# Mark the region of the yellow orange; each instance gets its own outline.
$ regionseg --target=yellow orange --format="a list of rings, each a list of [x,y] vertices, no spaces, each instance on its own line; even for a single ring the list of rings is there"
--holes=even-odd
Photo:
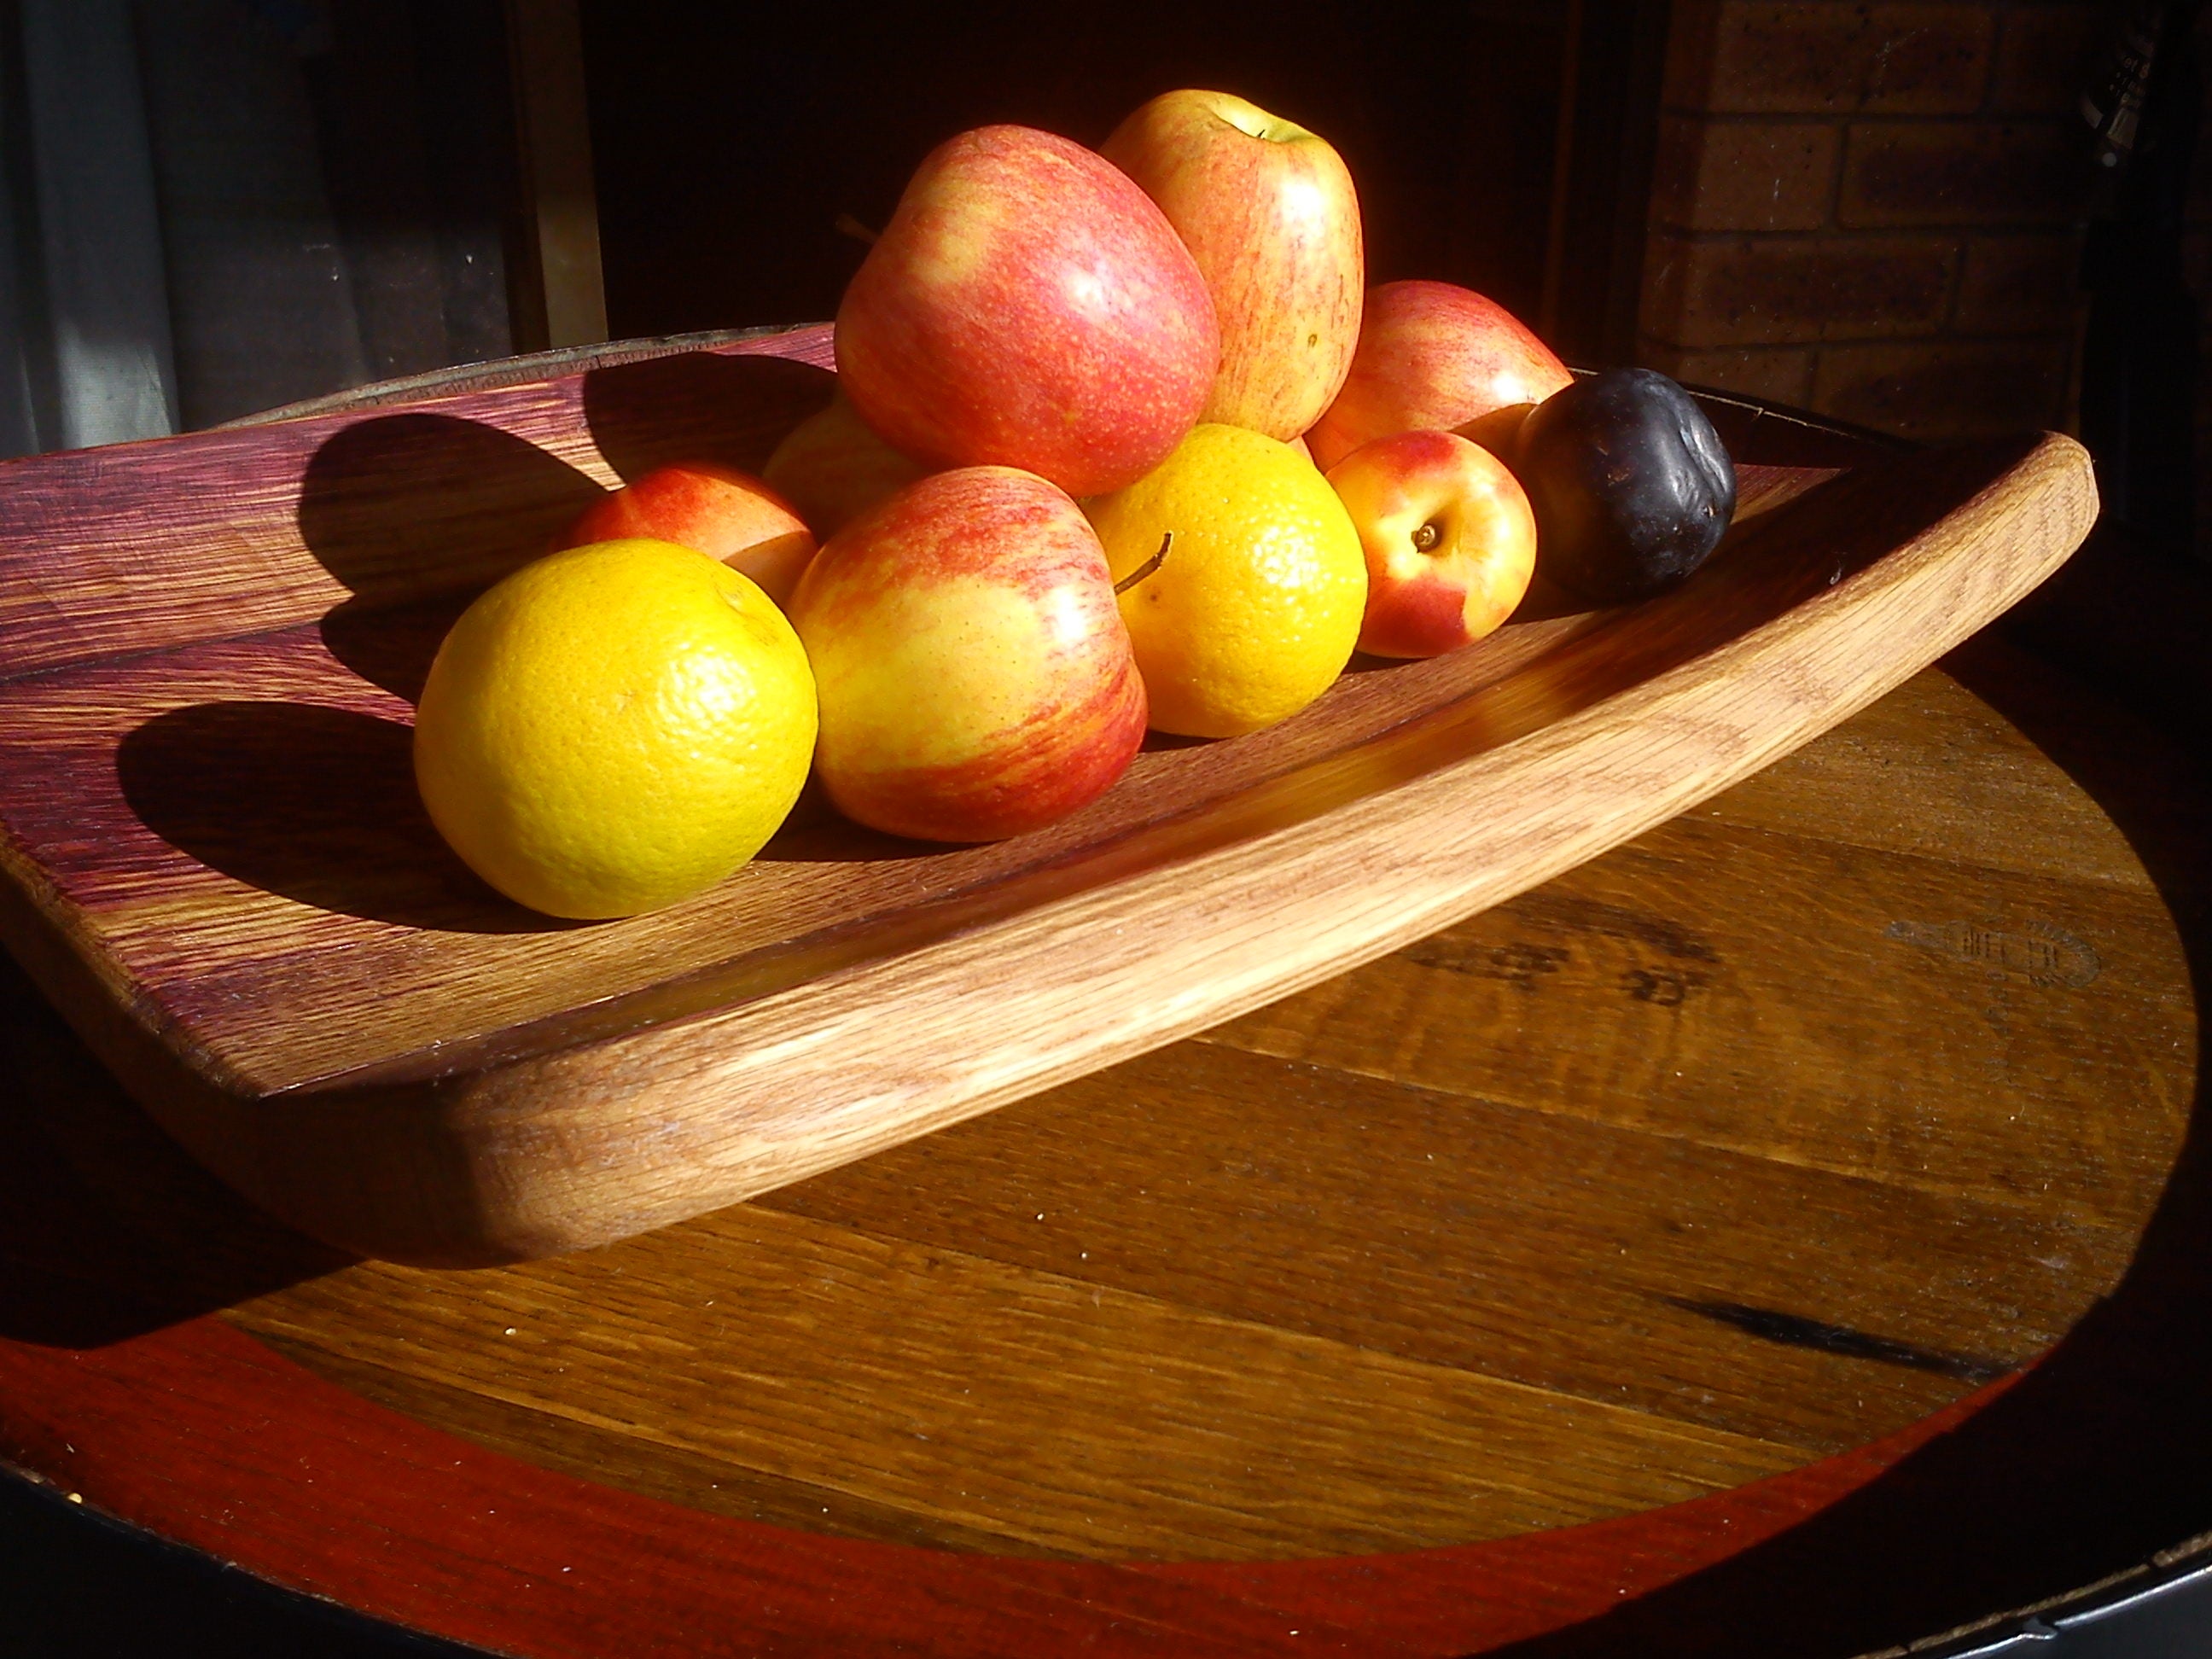
[[[1267,726],[1304,708],[1337,678],[1357,642],[1366,597],[1367,574],[1360,539],[1343,504],[1310,461],[1289,445],[1241,428],[1203,423],[1153,472],[1131,486],[1085,504],[1121,591],[1120,603],[1150,701],[1152,726],[1164,732],[1201,737],[1228,737]]]
[[[798,635],[754,581],[703,554],[664,542],[630,538],[559,551],[514,574],[477,600],[451,629],[433,665],[418,709],[413,755],[418,787],[434,823],[460,857],[494,887],[526,906],[559,917],[604,919],[663,908],[718,883],[754,854],[785,818],[807,775],[817,731],[815,684]]]

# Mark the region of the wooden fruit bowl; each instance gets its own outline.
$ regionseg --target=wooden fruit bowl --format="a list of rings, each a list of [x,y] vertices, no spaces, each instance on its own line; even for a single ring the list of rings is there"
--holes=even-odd
[[[485,584],[533,556],[600,488],[687,456],[757,467],[780,435],[830,395],[830,330],[817,327],[604,351],[580,374],[514,364],[401,403],[5,465],[0,494],[0,933],[52,999],[160,1123],[224,1179],[282,1218],[352,1251],[432,1266],[519,1260],[612,1241],[783,1186],[1187,1035],[1399,946],[1592,857],[1747,775],[1886,692],[2026,594],[2075,548],[2096,513],[2086,454],[2057,434],[1957,451],[1916,452],[1743,402],[1706,400],[1741,471],[1743,508],[1719,556],[1682,590],[1638,606],[1595,613],[1539,604],[1481,646],[1426,664],[1358,662],[1327,697],[1280,728],[1224,744],[1152,743],[1109,795],[1049,830],[997,845],[934,848],[871,834],[806,805],[757,860],[714,891],[664,914],[585,927],[535,916],[486,890],[443,848],[414,797],[408,704],[448,623]]]

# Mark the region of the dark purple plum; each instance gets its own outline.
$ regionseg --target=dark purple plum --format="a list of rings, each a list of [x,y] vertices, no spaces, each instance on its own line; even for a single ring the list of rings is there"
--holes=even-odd
[[[1514,468],[1531,502],[1538,528],[1537,571],[1559,586],[1596,604],[1622,603],[1652,596],[1686,579],[1708,558],[1729,524],[1737,501],[1733,464],[1708,418],[1677,382],[1655,370],[1624,368],[1579,379],[1531,410],[1519,433]]]

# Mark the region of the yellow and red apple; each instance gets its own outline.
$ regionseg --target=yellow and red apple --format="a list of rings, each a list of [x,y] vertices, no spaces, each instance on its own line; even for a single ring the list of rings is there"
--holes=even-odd
[[[932,468],[1002,464],[1037,473],[1074,495],[1103,492],[1135,482],[1163,460],[1196,422],[1220,367],[1220,338],[1212,300],[1195,262],[1158,208],[1124,173],[1080,144],[1034,129],[998,125],[954,137],[926,158],[842,298],[835,344],[842,386],[868,425],[899,450]]]
[[[792,506],[817,537],[825,541],[863,512],[924,475],[927,468],[895,449],[868,427],[841,390],[828,405],[793,428],[770,455],[763,471],[763,481]]]
[[[1326,474],[1358,530],[1368,571],[1368,598],[1358,645],[1370,654],[1400,658],[1432,657],[1481,638],[1496,629],[1520,603],[1531,581],[1536,557],[1537,528],[1528,498],[1512,473],[1487,449],[1449,431],[1423,430],[1396,434],[1365,443],[1339,460]]]
[[[1413,430],[1454,430],[1503,455],[1530,408],[1571,382],[1572,376],[1547,345],[1502,306],[1463,287],[1431,281],[1407,281],[1382,285],[1369,292],[1357,349],[1345,386],[1307,437],[1316,462],[1326,471],[1359,445],[1395,433]]]
[[[738,470],[704,460],[665,465],[606,495],[586,509],[562,538],[561,548],[639,538],[676,543],[720,561],[752,579],[780,606],[786,605],[800,574],[816,553],[817,538],[790,505],[760,479]]]
[[[815,769],[831,803],[857,822],[895,834],[951,842],[994,840],[1041,827],[1091,801],[1122,775],[1143,737],[1148,706],[1100,542],[1074,501],[1045,479],[1012,468],[988,466],[936,472],[893,495],[830,540],[807,570],[788,612],[815,672],[821,717]]]
[[[1231,94],[1187,88],[1160,94],[1123,120],[1100,153],[1129,174],[1160,207],[1193,254],[1212,295],[1221,333],[1222,365],[1199,420],[1246,427],[1282,441],[1296,438],[1313,424],[1342,387],[1358,339],[1364,283],[1363,235],[1356,191],[1344,162],[1324,138]]]

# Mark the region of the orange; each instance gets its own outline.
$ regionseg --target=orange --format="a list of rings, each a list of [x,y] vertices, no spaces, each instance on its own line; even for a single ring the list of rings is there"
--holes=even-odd
[[[568,918],[617,917],[665,907],[716,884],[751,857],[783,822],[807,775],[816,735],[816,688],[802,646],[780,611],[750,579],[699,552],[664,542],[632,538],[566,550],[523,568],[479,598],[454,624],[435,658],[418,709],[413,751],[418,787],[434,823],[460,857],[495,888],[535,910]]]
[[[1189,736],[1228,737],[1267,726],[1304,708],[1336,680],[1357,643],[1366,599],[1366,569],[1359,537],[1344,506],[1321,473],[1296,447],[1243,428],[1201,423],[1156,471],[1126,489],[1085,502],[1117,584],[1129,582],[1119,599],[1158,730]]]

